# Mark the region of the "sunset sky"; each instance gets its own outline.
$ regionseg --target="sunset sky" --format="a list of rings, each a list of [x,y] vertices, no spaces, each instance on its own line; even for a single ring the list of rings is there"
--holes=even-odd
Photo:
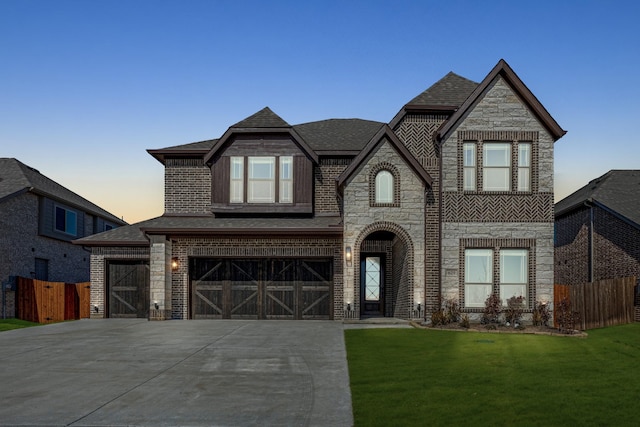
[[[334,118],[359,118],[389,122],[404,104],[451,71],[479,83],[499,60],[504,58],[568,134],[555,144],[556,201],[611,169],[640,169],[640,139],[632,130],[640,121],[640,1],[299,1],[164,1],[160,0],[72,1],[0,0],[0,157],[14,157],[128,222],[132,223],[163,214],[163,167],[145,151],[219,137],[231,125],[267,106],[291,124]]]

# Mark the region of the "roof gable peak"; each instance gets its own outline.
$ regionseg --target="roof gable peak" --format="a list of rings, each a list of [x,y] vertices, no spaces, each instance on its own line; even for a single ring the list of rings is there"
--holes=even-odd
[[[272,111],[268,106],[235,124],[230,127],[233,128],[275,128],[290,127],[290,125],[283,119]]]

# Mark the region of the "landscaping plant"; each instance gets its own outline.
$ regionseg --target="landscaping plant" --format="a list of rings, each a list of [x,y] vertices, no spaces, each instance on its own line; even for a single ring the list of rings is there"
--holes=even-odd
[[[549,321],[551,318],[551,313],[549,309],[547,304],[537,301],[536,301],[534,305],[532,316],[532,321],[534,326],[549,326]]]
[[[504,309],[505,322],[507,323],[507,326],[512,325],[514,328],[520,326],[522,317],[524,313],[525,307],[524,301],[524,297],[520,296],[514,296],[506,300],[508,305]]]
[[[499,323],[499,320],[502,309],[502,303],[499,297],[495,294],[491,294],[485,301],[485,307],[484,307],[481,319],[481,323],[487,325],[487,328],[491,329],[495,329],[497,324]]]

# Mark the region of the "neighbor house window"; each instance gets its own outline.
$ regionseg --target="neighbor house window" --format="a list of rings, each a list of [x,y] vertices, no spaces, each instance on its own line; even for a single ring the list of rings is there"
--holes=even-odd
[[[467,142],[463,144],[463,191],[476,191],[476,144],[472,142]]]
[[[465,249],[465,276],[464,285],[465,307],[484,307],[485,301],[492,292],[493,282],[493,249]]]
[[[394,196],[393,192],[394,188],[394,178],[391,172],[387,170],[381,170],[376,174],[375,181],[375,203],[394,203]]]
[[[531,143],[518,143],[518,191],[531,191]]]
[[[56,205],[55,210],[55,230],[61,232],[71,235],[76,236],[77,234],[77,214],[74,212],[66,209]]]
[[[492,142],[483,144],[483,191],[510,191],[511,187],[511,143],[498,143]]]
[[[279,157],[279,203],[293,203],[293,157],[289,156],[284,157]]]
[[[230,203],[244,203],[244,157],[231,157],[230,160],[231,169],[230,172]]]
[[[248,157],[248,203],[275,203],[275,157]]]
[[[502,249],[500,252],[500,295],[503,305],[506,305],[508,299],[512,297],[524,297],[526,302],[527,293],[528,271],[528,250],[524,249]]]

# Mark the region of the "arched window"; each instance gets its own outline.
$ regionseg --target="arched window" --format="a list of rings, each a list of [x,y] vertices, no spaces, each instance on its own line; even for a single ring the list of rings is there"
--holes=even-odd
[[[381,170],[376,174],[375,181],[375,203],[394,203],[394,178],[391,172],[387,170]]]

